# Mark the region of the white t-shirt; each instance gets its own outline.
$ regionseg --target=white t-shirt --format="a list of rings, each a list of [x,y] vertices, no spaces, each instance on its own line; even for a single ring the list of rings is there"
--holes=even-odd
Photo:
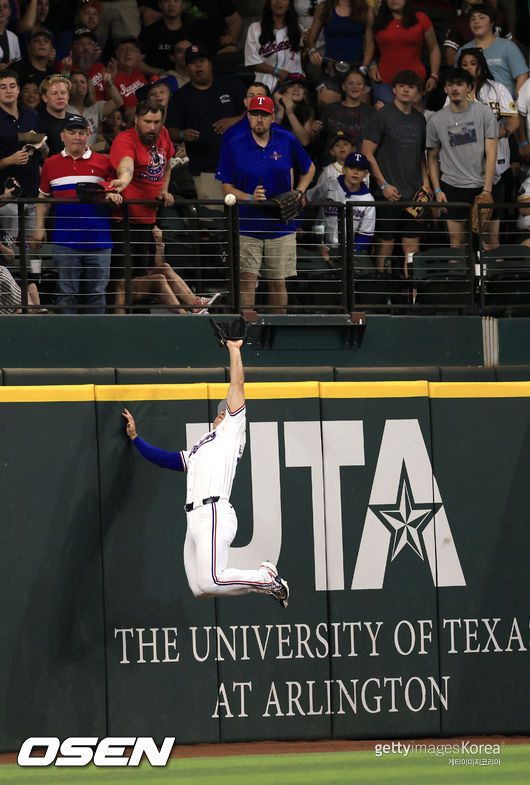
[[[245,66],[252,66],[264,63],[292,73],[302,73],[301,51],[295,52],[291,50],[286,27],[274,30],[275,40],[264,45],[260,44],[259,39],[261,32],[261,22],[254,22],[248,28],[245,46]],[[272,74],[264,74],[258,73],[257,80],[265,83],[273,93],[278,81],[277,77]]]
[[[6,30],[7,41],[8,45],[8,52],[9,62],[13,63],[21,60],[21,53],[19,41],[18,37],[14,33],[9,30]],[[0,60],[3,59],[5,53],[4,52],[2,47],[0,47]]]

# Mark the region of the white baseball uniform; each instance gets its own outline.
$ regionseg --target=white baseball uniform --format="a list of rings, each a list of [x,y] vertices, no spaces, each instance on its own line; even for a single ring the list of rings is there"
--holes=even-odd
[[[353,235],[362,235],[367,238],[372,238],[375,227],[375,209],[373,205],[374,199],[364,183],[357,192],[349,192],[344,183],[344,175],[338,177],[327,179],[307,192],[307,196],[310,201],[329,200],[344,203],[350,201],[366,203],[353,208]],[[318,209],[316,222],[324,224],[326,244],[332,246],[338,245],[338,232],[337,207],[332,204]]]
[[[523,118],[525,122],[526,139],[530,141],[530,80],[526,80],[523,84],[517,96],[517,108],[518,112]],[[521,168],[525,177],[530,174],[530,166],[521,163]]]
[[[184,564],[189,586],[196,597],[246,594],[252,592],[270,593],[275,584],[270,572],[263,567],[253,570],[227,569],[228,552],[237,530],[237,516],[229,500],[237,465],[243,453],[246,441],[246,408],[244,403],[239,409],[233,412],[227,407],[227,414],[221,423],[198,440],[191,450],[173,453],[153,448],[137,436],[132,442],[144,457],[160,466],[187,472],[187,491],[185,508],[187,513],[187,530],[184,548]]]

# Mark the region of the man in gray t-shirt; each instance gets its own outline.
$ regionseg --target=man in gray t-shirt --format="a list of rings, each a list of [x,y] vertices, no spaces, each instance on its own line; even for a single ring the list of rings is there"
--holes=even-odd
[[[497,154],[498,124],[495,115],[489,107],[477,101],[469,101],[467,94],[473,83],[471,75],[463,69],[455,68],[447,73],[445,91],[449,97],[449,104],[431,116],[427,123],[427,140],[429,173],[437,202],[468,202],[472,204],[476,196],[482,192],[492,193]],[[464,230],[465,208],[444,208],[446,215],[451,247],[460,248],[464,246],[465,237]]]
[[[393,78],[394,103],[385,105],[371,116],[365,131],[362,151],[368,160],[372,174],[372,191],[376,201],[387,201],[386,206],[377,208],[376,233],[377,237],[376,266],[382,272],[386,258],[392,256],[395,238],[401,237],[406,270],[408,255],[419,250],[420,224],[408,215],[400,202],[410,201],[421,186],[430,187],[425,161],[425,121],[423,115],[412,106],[420,98],[423,80],[413,71],[400,71]]]

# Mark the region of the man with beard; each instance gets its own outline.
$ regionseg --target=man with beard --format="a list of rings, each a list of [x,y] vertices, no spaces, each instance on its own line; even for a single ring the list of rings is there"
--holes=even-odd
[[[39,112],[39,131],[46,134],[50,155],[54,155],[62,151],[63,145],[61,134],[67,120],[72,114],[66,111],[70,99],[71,85],[69,80],[58,74],[42,81],[40,88],[41,99],[44,106]]]
[[[126,199],[160,200],[162,206],[173,206],[174,200],[168,189],[171,172],[169,162],[175,151],[167,130],[163,124],[164,114],[162,107],[146,99],[137,104],[133,127],[118,134],[114,140],[110,152],[110,161],[116,172],[116,179],[109,185]],[[129,210],[131,225],[131,277],[143,276],[149,264],[153,239],[152,231],[156,221],[156,207],[131,203]],[[125,281],[123,269],[124,253],[120,218],[114,222],[114,247],[112,263],[114,268],[116,298],[114,305],[121,308],[124,303]]]
[[[104,65],[97,61],[99,46],[96,34],[88,28],[81,28],[74,31],[72,40],[70,56],[63,59],[58,67],[62,75],[69,76],[72,71],[82,71],[88,74],[94,88],[96,101],[102,101],[107,100],[106,80],[108,82],[107,72]]]
[[[273,122],[275,109],[273,99],[265,96],[255,96],[250,100],[248,110],[249,129],[226,139],[223,144],[216,178],[221,182],[224,195],[233,194],[239,201],[254,202],[247,207],[240,205],[240,242],[241,308],[253,308],[258,277],[262,275],[267,281],[269,292],[269,304],[275,313],[285,313],[288,300],[285,277],[296,276],[296,225],[294,220],[284,223],[268,208],[261,208],[256,204],[295,188],[300,192],[299,205],[303,206],[305,192],[314,177],[315,166],[295,136],[284,129],[280,130]],[[293,177],[295,171],[299,173],[295,187]]]

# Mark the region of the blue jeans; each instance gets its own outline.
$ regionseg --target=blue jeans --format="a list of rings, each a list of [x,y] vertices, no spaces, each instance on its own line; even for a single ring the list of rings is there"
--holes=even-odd
[[[59,277],[56,303],[61,313],[70,314],[76,313],[76,305],[81,304],[91,307],[83,309],[81,313],[91,313],[100,314],[105,313],[106,298],[105,294],[109,280],[110,268],[111,248],[106,248],[91,252],[84,251],[53,243],[52,250],[52,257]]]

